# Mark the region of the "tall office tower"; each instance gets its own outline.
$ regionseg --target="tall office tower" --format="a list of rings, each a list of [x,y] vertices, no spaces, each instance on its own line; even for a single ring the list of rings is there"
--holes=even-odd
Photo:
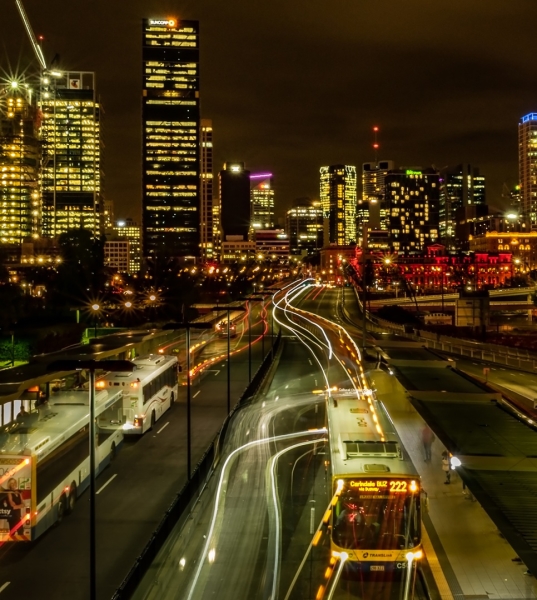
[[[214,258],[220,261],[221,257],[221,250],[222,236],[221,219],[220,200],[219,196],[213,196],[212,205],[213,233],[213,238]]]
[[[434,169],[419,169],[414,168],[390,171],[385,177],[386,197],[391,244],[397,252],[415,252],[424,250],[427,246],[438,241],[439,234],[438,227],[439,175]]]
[[[272,173],[259,173],[250,175],[251,189],[250,195],[251,201],[251,230],[269,229],[274,227],[274,191]]]
[[[114,228],[114,238],[118,240],[125,239],[129,240],[129,263],[128,272],[132,274],[140,271],[142,258],[141,235],[141,226],[131,218],[117,221]]]
[[[347,245],[357,240],[356,232],[357,178],[355,166],[334,165],[320,168],[320,198],[324,217],[328,219],[328,244]]]
[[[35,130],[36,107],[28,90],[14,81],[4,90],[0,92],[0,244],[20,245],[26,237],[37,237],[40,233],[41,206],[38,189],[38,178],[40,162],[40,149]]]
[[[308,200],[298,200],[292,208],[287,211],[286,216],[286,229],[289,240],[290,248],[290,253],[294,255],[300,255],[311,254],[319,250],[323,247],[323,212],[319,202],[312,202]]]
[[[199,57],[199,25],[197,21],[178,21],[172,18],[143,19],[143,43],[142,142],[143,146],[142,169],[143,252],[145,257],[198,257],[200,252],[200,156]]]
[[[471,213],[475,213],[475,216],[484,216],[486,212],[485,178],[479,175],[479,169],[467,164],[460,164],[455,166],[445,168],[440,171],[439,186],[439,232],[440,240],[450,251],[461,247],[461,241],[457,237],[456,225],[458,220],[464,217],[470,207],[477,207],[469,209]]]
[[[537,229],[537,113],[531,113],[522,117],[518,127],[519,155],[519,178],[521,198],[521,206],[524,216],[528,219],[531,224],[532,229]]]
[[[103,208],[101,192],[101,147],[100,130],[101,108],[96,96],[95,85],[95,74],[91,72],[57,72],[57,76],[43,76],[40,103],[42,117],[40,133],[42,144],[42,166],[40,183],[43,209],[42,218],[42,232],[45,237],[55,237],[73,228],[85,228],[91,230],[96,237],[103,233]]]
[[[250,171],[244,169],[244,163],[240,162],[236,163],[225,163],[224,168],[219,174],[220,208],[220,219],[222,234],[222,241],[226,241],[227,236],[242,236],[242,240],[247,240],[249,235],[250,221]]]
[[[200,150],[200,246],[202,259],[208,260],[214,257],[213,213],[213,134],[212,121],[208,119],[201,119]]]
[[[385,202],[385,178],[388,172],[395,169],[395,163],[391,160],[385,160],[381,161],[362,163],[362,194],[361,198],[358,202],[357,213],[357,219],[358,235],[360,236],[364,225],[368,225],[371,229],[378,230],[387,230],[388,224]]]

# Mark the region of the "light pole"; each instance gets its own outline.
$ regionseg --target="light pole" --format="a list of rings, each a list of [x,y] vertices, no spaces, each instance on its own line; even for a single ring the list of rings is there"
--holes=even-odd
[[[212,329],[211,323],[203,322],[188,322],[184,323],[171,323],[167,324],[162,328],[165,330],[171,330],[186,329],[186,357],[187,379],[187,478],[190,482],[191,476],[191,420],[191,391],[190,346],[190,329],[196,329],[203,330]]]
[[[414,562],[414,560],[422,558],[423,554],[421,550],[417,550],[416,552],[409,551],[405,556],[407,561],[407,570],[404,591],[403,600],[409,600],[410,583],[412,576],[412,569]]]
[[[80,360],[61,360],[51,363],[47,368],[48,372],[60,372],[82,370],[88,370],[90,375],[89,384],[89,448],[90,470],[90,572],[90,600],[96,600],[96,519],[95,452],[96,425],[95,402],[95,373],[97,369],[110,372],[132,372],[136,368],[133,362],[125,360],[105,360],[101,361],[91,360],[84,361]]]
[[[249,381],[250,383],[252,378],[251,369],[252,365],[251,344],[251,309],[250,302],[264,302],[264,297],[249,296],[251,297],[240,298],[238,299],[242,301],[246,301],[247,305],[248,317],[248,329],[249,333],[248,337],[249,357]]]
[[[227,414],[229,415],[231,411],[231,401],[230,399],[231,393],[230,389],[231,383],[230,373],[231,369],[231,365],[230,338],[230,311],[238,312],[242,312],[246,311],[246,308],[242,306],[224,306],[220,305],[220,306],[213,307],[209,310],[216,311],[220,311],[222,310],[227,311]]]
[[[97,319],[101,306],[97,303],[93,303],[91,306],[91,310],[93,311],[94,317],[94,337],[97,338]]]

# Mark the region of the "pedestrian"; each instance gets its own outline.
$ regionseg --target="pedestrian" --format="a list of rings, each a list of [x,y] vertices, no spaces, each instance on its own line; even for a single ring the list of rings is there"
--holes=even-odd
[[[446,480],[443,484],[450,484],[451,473],[450,458],[448,451],[444,450],[442,453],[442,468],[446,475]]]
[[[428,425],[425,425],[421,432],[422,438],[422,442],[424,450],[424,461],[428,463],[431,459],[431,451],[432,445],[436,438],[433,432]]]
[[[19,440],[20,444],[23,449],[26,447],[29,422],[30,415],[22,405],[20,411],[16,418],[18,425]]]

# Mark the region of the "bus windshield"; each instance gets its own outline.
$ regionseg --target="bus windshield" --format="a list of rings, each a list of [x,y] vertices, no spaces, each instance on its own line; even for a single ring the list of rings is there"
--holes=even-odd
[[[341,548],[391,550],[411,548],[418,544],[420,537],[419,493],[412,493],[406,490],[390,491],[388,486],[385,490],[374,487],[367,489],[348,489],[347,485],[334,508],[332,536],[333,542]]]

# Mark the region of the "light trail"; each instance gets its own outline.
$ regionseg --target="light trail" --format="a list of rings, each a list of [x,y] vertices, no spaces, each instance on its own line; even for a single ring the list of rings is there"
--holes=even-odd
[[[213,535],[219,510],[220,500],[227,468],[231,460],[235,458],[240,451],[269,442],[281,441],[301,437],[308,435],[318,435],[327,433],[326,428],[321,428],[316,430],[304,431],[264,438],[247,443],[235,449],[227,458],[222,468],[217,489],[214,508],[211,523],[204,547],[202,551],[194,577],[189,589],[187,600],[191,600],[195,591],[202,569],[205,563],[205,559],[209,557],[209,553],[213,548]]]

